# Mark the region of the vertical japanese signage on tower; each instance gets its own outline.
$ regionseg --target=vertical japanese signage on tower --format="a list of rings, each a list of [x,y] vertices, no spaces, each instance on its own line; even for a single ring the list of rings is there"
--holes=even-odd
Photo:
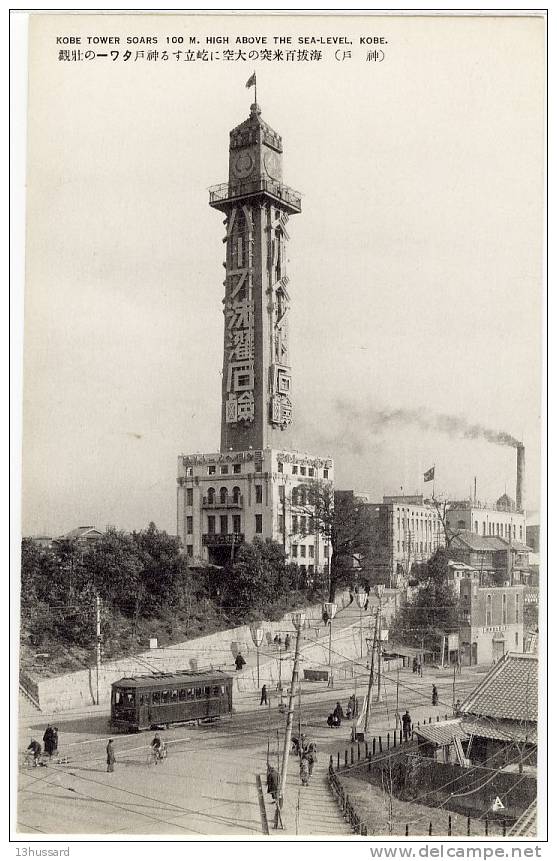
[[[253,422],[255,415],[254,386],[255,382],[254,313],[253,290],[253,223],[251,207],[245,205],[240,208],[235,207],[230,211],[227,221],[227,234],[225,238],[228,246],[225,303],[225,357],[226,389],[227,393],[225,411],[226,423],[234,423],[244,421]]]

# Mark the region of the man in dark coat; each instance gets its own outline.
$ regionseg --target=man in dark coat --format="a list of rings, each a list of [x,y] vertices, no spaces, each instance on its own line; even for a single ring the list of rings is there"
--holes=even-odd
[[[111,738],[108,743],[106,748],[107,762],[107,772],[114,773],[114,766],[116,759],[114,750],[113,745],[113,741]]]
[[[246,662],[241,653],[238,653],[235,659],[236,670],[241,671],[245,665],[247,663]]]
[[[341,722],[344,717],[344,715],[342,707],[339,701],[337,701],[336,706],[333,712],[334,717],[339,721],[339,726],[340,724],[340,720]]]
[[[268,705],[268,698],[267,687],[264,683],[261,690],[261,694],[260,705]]]
[[[42,751],[41,745],[36,740],[32,739],[27,749],[28,750],[32,751],[33,757],[33,765],[35,768],[39,764]]]
[[[44,749],[46,754],[51,758],[56,748],[55,741],[55,736],[53,728],[50,724],[47,727],[43,736]]]
[[[405,741],[409,740],[411,733],[412,719],[407,709],[402,717],[403,732],[403,736]]]
[[[437,689],[435,685],[433,685],[432,688],[432,705],[435,706],[438,704],[438,693]]]
[[[279,786],[279,775],[277,770],[268,763],[267,766],[267,791],[272,797],[275,802],[277,797]]]

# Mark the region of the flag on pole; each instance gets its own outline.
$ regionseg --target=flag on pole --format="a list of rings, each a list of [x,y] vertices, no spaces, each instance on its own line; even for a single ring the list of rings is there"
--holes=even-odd
[[[435,476],[435,467],[432,467],[424,473],[424,482],[426,482],[433,481]]]
[[[253,86],[256,86],[256,73],[254,72],[251,76],[246,83],[246,88],[249,88]]]

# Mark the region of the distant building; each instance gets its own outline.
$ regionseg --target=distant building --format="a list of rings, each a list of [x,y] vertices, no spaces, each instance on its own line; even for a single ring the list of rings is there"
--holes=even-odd
[[[522,542],[526,542],[526,520],[524,511],[516,511],[514,501],[505,493],[494,505],[483,504],[469,500],[450,502],[446,512],[446,523],[452,532],[458,532],[464,530],[485,537],[495,537]]]
[[[54,544],[64,541],[73,541],[77,542],[81,545],[91,546],[95,543],[102,537],[104,533],[92,526],[81,526],[72,530],[65,534],[53,539]]]
[[[413,564],[426,562],[437,548],[445,545],[445,534],[436,508],[421,495],[402,495],[398,496],[384,496],[381,503],[365,502],[370,519],[370,548],[369,555],[366,559],[366,568],[373,582],[394,586],[402,579],[408,579]]]
[[[509,584],[528,582],[530,574],[529,563],[529,547],[516,540],[497,537],[488,537],[463,529],[452,540],[450,546],[450,554],[452,559],[474,568],[479,573],[482,586],[494,582],[501,584],[505,582]]]
[[[30,541],[37,546],[44,548],[49,548],[52,546],[53,538],[50,536],[25,536],[24,539]]]
[[[461,662],[465,665],[488,664],[498,660],[508,651],[523,652],[524,644],[524,598],[526,586],[481,587],[471,580],[460,580],[460,644]]]

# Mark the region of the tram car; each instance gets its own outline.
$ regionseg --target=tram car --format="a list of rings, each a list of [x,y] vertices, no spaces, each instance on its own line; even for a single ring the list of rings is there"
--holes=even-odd
[[[196,722],[215,719],[232,712],[232,677],[222,671],[212,670],[207,672],[179,671],[172,673],[156,673],[121,678],[112,684],[110,727],[116,730],[131,732],[167,726],[177,723]]]

